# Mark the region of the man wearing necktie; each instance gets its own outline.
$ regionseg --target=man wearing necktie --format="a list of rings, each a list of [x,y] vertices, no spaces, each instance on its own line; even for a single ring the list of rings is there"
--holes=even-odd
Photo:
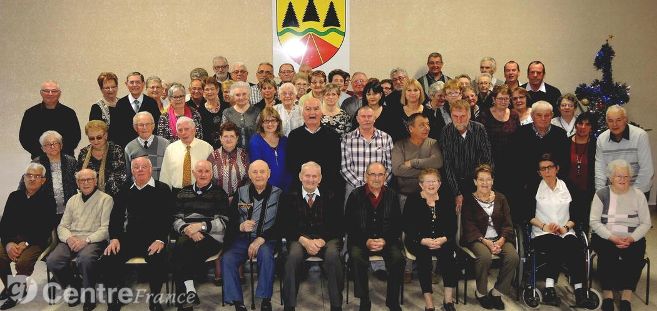
[[[127,75],[125,84],[130,94],[118,100],[116,107],[112,113],[111,118],[112,122],[109,128],[109,140],[125,148],[128,143],[138,136],[133,129],[133,118],[138,112],[143,111],[149,112],[155,120],[159,120],[161,114],[156,101],[143,93],[144,89],[144,78],[142,74],[138,72],[133,72]],[[158,123],[154,123],[156,128]]]
[[[138,137],[129,142],[126,146],[124,152],[126,159],[126,163],[130,163],[136,157],[147,155],[152,163],[152,175],[155,180],[159,180],[160,173],[165,151],[169,144],[169,141],[159,136],[153,134],[155,127],[155,122],[152,115],[148,111],[143,111],[137,113],[133,118],[133,129],[138,135]],[[127,171],[128,180],[132,180],[132,175],[129,167],[128,166]]]

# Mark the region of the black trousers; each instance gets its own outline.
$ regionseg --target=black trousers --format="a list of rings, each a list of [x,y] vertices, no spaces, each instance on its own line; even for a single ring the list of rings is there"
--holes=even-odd
[[[374,255],[378,255],[383,257],[388,275],[386,301],[386,305],[390,307],[399,306],[399,295],[405,261],[402,252],[401,241],[386,241],[386,244],[381,252],[371,252],[363,245],[352,245],[349,247],[350,259],[355,276],[354,283],[354,295],[362,300],[369,300],[368,270],[370,265],[369,256]]]
[[[603,290],[630,290],[634,291],[640,278],[643,265],[643,259],[645,255],[646,245],[645,237],[631,244],[628,248],[622,249],[617,248],[610,240],[603,239],[596,234],[592,234],[592,248],[597,252],[598,261],[597,270],[600,276],[601,284]]]
[[[431,250],[427,247],[421,244],[409,243],[407,245],[408,250],[416,257],[416,263],[418,271],[418,276],[421,288],[423,293],[433,293],[432,288],[432,283],[431,279],[432,273],[432,256],[437,256],[437,263],[441,271],[444,287],[456,287],[459,271],[455,255],[455,244],[452,242],[447,242],[440,248],[435,250]]]
[[[148,253],[148,248],[154,241],[146,241],[137,236],[128,236],[119,240],[120,244],[120,251],[116,254],[103,256],[102,261],[106,284],[108,288],[116,288],[124,286],[124,279],[126,267],[125,262],[134,257],[143,257],[146,262],[146,268],[151,294],[157,294],[161,291],[162,285],[166,279],[167,275],[167,259],[164,247],[160,252],[149,256]]]
[[[544,253],[540,255],[541,261],[545,262],[545,268],[546,276],[557,281],[561,270],[561,265],[565,264],[569,272],[571,284],[583,283],[585,281],[586,261],[586,255],[584,251],[585,246],[575,235],[567,235],[563,238],[553,234],[546,234],[534,238],[531,242],[536,251]]]
[[[176,282],[176,286],[179,290],[184,288],[184,281],[194,279],[194,274],[198,267],[203,265],[208,258],[218,253],[222,249],[222,244],[208,235],[204,234],[205,238],[197,242],[193,240],[185,235],[181,235],[177,240],[173,252],[172,260],[174,267],[174,278]]]

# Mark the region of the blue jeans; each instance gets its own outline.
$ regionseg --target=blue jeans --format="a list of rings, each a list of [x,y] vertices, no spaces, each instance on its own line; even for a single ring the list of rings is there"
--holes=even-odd
[[[243,295],[238,270],[240,265],[244,263],[248,257],[249,238],[244,236],[240,236],[227,248],[221,258],[221,262],[224,284],[224,301],[228,303],[243,302]],[[255,296],[259,298],[266,298],[270,299],[272,297],[275,267],[274,251],[275,249],[275,241],[268,241],[259,247],[256,258],[258,270],[258,281],[255,293]]]

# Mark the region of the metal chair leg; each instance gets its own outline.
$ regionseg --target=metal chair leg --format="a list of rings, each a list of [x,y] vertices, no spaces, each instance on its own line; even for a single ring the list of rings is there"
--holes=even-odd
[[[644,260],[646,262],[647,268],[646,287],[646,291],[645,295],[646,299],[645,304],[648,305],[649,303],[650,285],[650,260],[647,256]]]

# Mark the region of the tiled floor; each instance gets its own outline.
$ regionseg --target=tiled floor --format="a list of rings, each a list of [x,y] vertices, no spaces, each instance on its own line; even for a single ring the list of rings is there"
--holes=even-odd
[[[299,304],[296,310],[310,310],[314,311],[329,310],[328,295],[325,282],[321,285],[318,272],[310,272],[308,279],[302,283],[299,292]],[[194,310],[234,310],[229,306],[221,306],[220,296],[221,288],[207,282],[197,286],[202,304]],[[645,269],[632,302],[634,310],[657,310],[657,290],[655,290],[655,272],[652,272],[651,300],[649,305],[644,304],[646,272]],[[424,304],[417,279],[415,277],[411,284],[406,284],[404,310],[423,310]],[[373,303],[372,310],[387,310],[384,303],[385,297],[385,282],[370,277],[371,297]],[[49,306],[42,298],[38,298],[34,301],[18,306],[11,310],[82,310],[81,306],[70,308],[64,303]],[[570,287],[565,284],[565,278],[561,276],[558,290],[560,297],[566,297],[560,307],[541,306],[540,310],[570,310],[568,304],[572,303]],[[457,310],[481,310],[473,295],[475,282],[471,279],[468,283],[469,298],[466,306],[461,302],[456,306]],[[647,254],[650,258],[657,259],[657,247],[654,246],[657,240],[657,232],[652,228],[647,236],[648,242]],[[33,278],[39,284],[43,284],[45,280],[45,265],[40,262],[37,266]],[[526,308],[512,297],[505,297],[506,310],[522,310]],[[278,280],[274,287],[273,305],[275,310],[281,310]],[[358,310],[358,300],[353,298],[353,292],[349,292],[351,302],[343,305],[344,310]],[[148,310],[147,303],[125,305],[123,310]],[[434,300],[438,302],[442,301],[442,290],[441,285],[434,285]],[[243,287],[246,301],[250,301],[248,282]],[[653,209],[653,223],[657,225],[657,216]],[[136,288],[146,288],[147,284],[136,284]],[[106,310],[106,306],[100,304],[96,310]],[[463,280],[459,284],[462,298],[462,292]],[[494,275],[489,279],[492,285]],[[166,310],[176,310],[173,306]],[[353,291],[353,284],[350,284],[350,290]],[[257,311],[260,303],[256,303]]]

